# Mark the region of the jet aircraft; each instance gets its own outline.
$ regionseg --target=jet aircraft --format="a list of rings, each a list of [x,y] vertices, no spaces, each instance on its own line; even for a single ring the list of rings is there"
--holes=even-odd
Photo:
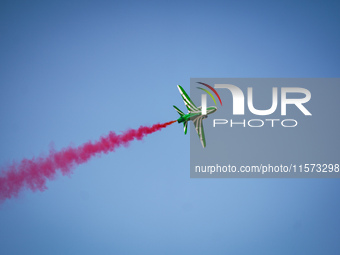
[[[196,106],[187,94],[183,88],[179,85],[177,85],[177,86],[185,104],[188,110],[188,114],[185,114],[178,108],[174,105],[173,106],[176,110],[179,113],[180,117],[177,121],[179,123],[183,123],[184,128],[184,132],[186,135],[187,131],[188,121],[192,121],[198,134],[200,140],[203,147],[204,148],[206,147],[206,143],[203,125],[203,119],[207,118],[209,114],[214,113],[217,109],[218,108],[214,106],[208,107],[207,106],[206,111],[204,114],[205,109],[202,109],[202,106],[196,107]]]

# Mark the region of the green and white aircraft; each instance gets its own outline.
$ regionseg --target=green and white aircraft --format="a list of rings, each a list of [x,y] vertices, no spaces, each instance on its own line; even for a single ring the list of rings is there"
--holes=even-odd
[[[197,132],[203,148],[206,147],[205,135],[204,133],[203,124],[202,120],[208,117],[209,114],[214,113],[217,109],[217,107],[213,106],[205,108],[207,109],[202,109],[202,106],[198,107],[196,107],[192,100],[190,98],[185,91],[180,85],[177,85],[177,86],[185,104],[188,110],[188,114],[184,114],[180,109],[173,105],[177,112],[179,113],[180,117],[177,121],[178,123],[182,123],[183,121],[184,128],[184,132],[186,135],[187,131],[188,121],[193,121],[195,128]]]

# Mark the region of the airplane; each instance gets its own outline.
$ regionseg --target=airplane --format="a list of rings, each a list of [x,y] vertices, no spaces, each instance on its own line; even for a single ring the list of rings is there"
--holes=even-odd
[[[173,106],[178,113],[179,113],[180,117],[177,121],[179,123],[183,123],[184,129],[184,134],[188,133],[187,132],[188,121],[193,121],[196,131],[197,132],[203,148],[207,147],[206,146],[205,136],[203,126],[203,119],[207,118],[209,114],[214,113],[217,109],[218,108],[214,106],[208,107],[206,108],[206,112],[207,113],[203,114],[201,105],[200,107],[196,107],[192,100],[190,98],[185,91],[180,85],[177,85],[177,86],[185,104],[188,110],[188,114],[185,114],[178,108],[174,105]]]

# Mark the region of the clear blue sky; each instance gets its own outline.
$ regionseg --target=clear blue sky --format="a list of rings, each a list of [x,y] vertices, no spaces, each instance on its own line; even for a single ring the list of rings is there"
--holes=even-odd
[[[184,107],[175,85],[180,84],[189,91],[189,77],[339,77],[340,55],[339,4],[335,1],[74,1],[0,1],[0,165],[46,153],[51,143],[58,149],[96,139],[112,130],[119,132],[129,128],[177,119],[173,104]],[[189,137],[183,135],[182,126],[175,124],[165,129],[108,155],[104,155],[76,168],[70,177],[58,175],[54,181],[48,182],[48,190],[44,192],[23,192],[19,198],[6,201],[0,208],[0,254],[240,254],[339,254],[340,182],[334,179],[189,179]]]

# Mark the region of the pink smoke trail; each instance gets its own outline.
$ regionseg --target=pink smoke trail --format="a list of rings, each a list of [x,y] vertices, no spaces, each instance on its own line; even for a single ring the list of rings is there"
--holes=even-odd
[[[47,189],[46,184],[47,179],[53,179],[58,169],[60,169],[63,175],[71,173],[71,169],[78,165],[86,162],[92,157],[104,153],[106,154],[113,151],[122,145],[127,146],[133,139],[142,140],[147,135],[160,130],[172,124],[177,121],[172,121],[161,124],[156,124],[149,127],[145,126],[141,126],[137,129],[130,129],[118,135],[111,131],[108,135],[100,138],[100,140],[93,143],[90,141],[78,147],[67,147],[58,152],[51,151],[49,155],[45,157],[34,158],[30,160],[24,159],[19,163],[15,162],[7,168],[8,169],[0,174],[0,203],[7,199],[18,196],[19,192],[26,188],[30,189],[34,191],[38,190],[43,191]]]

